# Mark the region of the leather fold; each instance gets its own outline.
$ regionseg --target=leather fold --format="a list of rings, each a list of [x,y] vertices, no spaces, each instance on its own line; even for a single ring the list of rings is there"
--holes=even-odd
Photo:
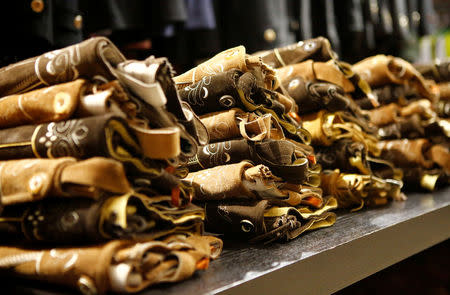
[[[390,200],[405,200],[406,196],[400,191],[403,185],[402,181],[391,179],[382,179],[372,175],[365,175],[346,173],[342,173],[338,170],[324,170],[321,176],[321,187],[323,190],[324,194],[333,196],[337,199],[339,208],[352,208],[352,212],[359,210],[365,206],[377,206],[384,205]]]
[[[272,89],[278,84],[275,74],[272,68],[262,62],[260,58],[252,56],[246,54],[246,50],[244,46],[238,46],[226,50],[219,53],[213,57],[194,68],[174,78],[178,89],[182,89],[185,87],[195,83],[210,76],[233,69],[237,69],[244,72],[249,72],[260,78],[261,84],[260,86]]]
[[[377,55],[365,59],[353,65],[352,69],[357,73],[373,87],[381,86],[392,83],[400,85],[409,85],[415,89],[421,95],[431,100],[435,100],[435,96],[429,85],[425,81],[422,75],[409,63],[401,58],[383,55]]]
[[[121,62],[125,61],[125,57],[110,40],[104,37],[94,37],[86,40],[80,43],[46,53],[8,66],[0,69],[0,96],[23,93],[40,87],[58,84],[72,81],[81,78],[105,82],[115,79],[114,68]]]
[[[244,139],[239,139],[215,143],[203,147],[196,155],[188,161],[188,167],[190,171],[196,171],[217,166],[241,162],[241,161],[248,160],[255,164],[262,164],[266,166],[276,175],[286,181],[293,183],[302,183],[308,180],[309,174],[312,173],[309,168],[309,163],[307,157],[297,157],[296,150],[296,146],[290,142],[285,140],[275,140],[267,139],[260,142],[254,142]]]
[[[173,235],[161,240],[146,240],[138,242],[127,240],[118,240],[93,246],[74,247],[68,248],[37,249],[6,246],[0,246],[0,269],[7,269],[11,274],[29,279],[39,280],[67,286],[77,290],[94,294],[104,294],[108,292],[137,292],[149,286],[161,283],[181,281],[193,275],[196,270],[205,269],[204,265],[219,254],[222,248],[222,243],[219,239],[208,236],[203,237],[192,235]]]
[[[99,198],[105,193],[126,193],[132,189],[127,179],[121,163],[110,159],[96,157],[77,162],[75,158],[66,157],[57,159],[34,159],[14,160],[4,161],[0,162],[0,190],[1,204],[5,206],[36,201],[49,197],[70,197],[83,196],[95,199]]]
[[[263,62],[274,68],[279,68],[288,65],[299,63],[309,59],[325,62],[331,59],[337,58],[337,54],[332,49],[329,40],[323,37],[319,37],[317,38],[305,40],[286,46],[269,50],[257,52],[252,55],[260,57]]]

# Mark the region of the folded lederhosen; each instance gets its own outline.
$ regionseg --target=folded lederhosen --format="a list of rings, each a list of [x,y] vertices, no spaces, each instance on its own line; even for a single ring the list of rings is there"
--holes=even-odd
[[[258,82],[258,86],[266,88],[271,90],[277,88],[278,83],[274,72],[272,68],[263,63],[259,57],[251,56],[247,54],[244,46],[233,47],[219,53],[213,57],[194,68],[178,76],[174,77],[177,87],[180,90],[186,87],[201,81],[202,79],[208,80],[207,76],[212,76],[222,72],[226,72],[233,68],[243,72],[250,73],[256,77]]]
[[[423,97],[433,100],[436,98],[436,94],[428,82],[427,83],[421,74],[409,63],[403,59],[391,56],[381,55],[377,55],[365,59],[353,65],[352,69],[370,84],[371,87],[377,87],[393,83],[400,85],[409,85]]]
[[[237,69],[231,69],[225,72],[220,72],[203,78],[198,82],[179,89],[179,93],[182,100],[187,102],[198,115],[202,115],[215,112],[227,110],[234,108],[239,108],[249,112],[254,112],[260,115],[271,114],[276,121],[281,125],[286,132],[286,136],[290,135],[291,137],[298,138],[304,142],[308,142],[309,138],[307,132],[294,120],[289,116],[284,104],[280,100],[281,94],[259,86],[258,78],[250,72],[243,72]]]
[[[205,128],[187,103],[181,102],[176,89],[173,79],[173,71],[171,66],[166,58],[155,58],[152,56],[143,61],[129,60],[119,64],[115,72],[120,82],[130,93],[130,97],[137,97],[136,102],[138,106],[138,118],[145,121],[151,127],[161,128],[165,127],[178,126],[181,130],[181,136],[183,151],[186,156],[192,155],[196,150],[196,144],[204,145],[208,143],[209,139]]]
[[[334,224],[336,218],[335,214],[329,211],[336,208],[337,204],[335,198],[329,198],[321,208],[313,210],[306,207],[294,208],[296,207],[284,207],[272,206],[268,200],[252,201],[245,202],[241,201],[208,202],[205,206],[205,227],[207,231],[224,234],[228,238],[244,240],[252,243],[261,242],[268,243],[275,240],[287,241],[296,238],[302,233],[306,231],[330,226]]]
[[[378,135],[381,140],[395,139],[408,138],[419,138],[425,136],[425,129],[422,125],[422,121],[419,115],[413,115],[407,118],[401,117],[393,123],[383,126],[378,129]]]
[[[235,107],[239,107],[248,112],[254,112],[260,115],[268,113],[284,128],[287,136],[298,138],[305,143],[309,142],[309,137],[306,131],[293,119],[289,115],[296,107],[291,99],[273,90],[279,86],[273,69],[262,62],[258,57],[246,55],[244,46],[239,46],[222,52],[191,70],[174,78],[180,93],[181,99],[189,103],[195,112],[200,115],[217,111],[229,109]]]
[[[102,156],[112,158],[123,163],[128,178],[133,185],[138,187],[151,185],[157,188],[162,193],[170,194],[172,190],[182,185],[179,178],[163,169],[167,164],[147,158],[146,153],[150,158],[154,154],[177,151],[179,147],[176,140],[168,141],[164,146],[152,144],[152,137],[147,138],[145,130],[136,134],[128,125],[124,119],[113,114],[104,115],[36,125],[22,126],[0,130],[0,159],[43,158],[73,157],[83,159],[96,156]],[[190,194],[181,189],[183,198]]]
[[[420,117],[421,121],[421,125],[423,126],[428,137],[430,137],[438,135],[442,135],[448,137],[450,136],[450,132],[448,124],[445,119],[440,118],[436,110],[436,105],[425,99],[418,99],[410,102],[407,106],[403,106],[400,110],[400,116],[407,118],[416,115]]]
[[[130,126],[140,135],[150,137],[153,143],[157,145],[168,145],[167,149],[156,151],[153,147],[153,152],[149,151],[148,154],[153,153],[152,158],[164,159],[177,157],[180,153],[180,142],[179,138],[182,133],[174,124],[149,124],[149,117],[136,102],[131,99],[121,85],[116,81],[100,85],[94,84],[82,79],[39,89],[23,94],[8,96],[0,99],[0,106],[5,110],[0,119],[0,128],[12,127],[23,125],[66,120],[70,118],[78,118],[112,113],[122,117],[126,117]],[[157,115],[165,112],[153,112],[153,122],[162,122]],[[144,150],[151,150],[153,146],[145,145]]]
[[[385,179],[390,179],[401,180],[403,175],[402,170],[397,168],[391,162],[379,158],[373,157],[368,153],[367,148],[362,142],[355,142],[351,139],[341,139],[329,146],[316,147],[315,153],[317,161],[324,170],[330,170],[338,168],[342,173],[355,173],[367,175],[373,175]]]
[[[357,89],[361,89],[352,82],[345,73],[347,70],[343,70],[332,60],[325,62],[317,62],[310,60],[304,62],[283,67],[277,70],[277,74],[284,91],[286,91],[296,102],[298,106],[298,114],[305,114],[318,111],[325,108],[330,111],[346,111],[353,117],[359,121],[364,125],[368,125],[368,119],[361,112],[358,106],[354,101],[352,97]],[[369,88],[368,94],[363,97],[372,97]]]
[[[443,169],[448,175],[450,171],[450,153],[447,145],[440,144],[434,145],[428,140],[424,138],[418,139],[405,139],[385,141],[381,141],[377,144],[381,150],[381,157],[390,161],[401,168],[405,168],[417,166],[427,169],[431,169],[436,165]]]
[[[335,84],[323,82],[312,82],[306,81],[301,77],[295,77],[297,78],[282,80],[282,84],[289,94],[295,101],[299,107],[298,114],[305,114],[318,111],[324,108],[330,111],[334,111],[345,110],[350,107],[352,101],[345,94],[344,90]]]
[[[246,160],[239,163],[224,165],[189,173],[183,180],[189,183],[195,191],[193,200],[198,203],[221,200],[244,200],[267,199],[278,204],[282,204],[294,206],[301,204],[319,207],[323,204],[322,195],[320,189],[316,188],[318,179],[318,175],[310,175],[308,181],[313,182],[311,187],[306,181],[302,184],[289,183],[274,175],[268,167],[260,164],[255,166]]]
[[[369,114],[371,122],[375,125],[379,127],[387,125],[396,122],[400,116],[399,111],[400,113],[400,106],[395,103],[389,103],[391,104],[381,106],[378,108],[371,110],[367,112]]]
[[[400,107],[396,104],[392,103],[370,111],[368,113],[371,118],[371,122],[379,127],[378,134],[381,139],[420,138],[418,137],[431,136],[441,135],[445,136],[447,128],[445,121],[439,118],[437,113],[433,109],[430,101],[423,99],[419,100],[413,101],[406,106]]]
[[[357,172],[363,174],[370,174],[370,165],[367,158],[367,148],[363,143],[354,141],[350,139],[342,139],[335,142],[333,145],[329,146],[316,147],[315,154],[317,161],[322,167],[324,169],[334,169],[338,166],[341,171],[350,172]]]
[[[14,237],[17,241],[24,240],[66,243],[128,237],[157,237],[177,231],[193,231],[201,234],[202,210],[193,206],[184,207],[174,211],[172,195],[148,197],[133,192],[121,163],[111,159],[96,157],[81,161],[68,157],[55,159],[34,159],[12,160],[0,162],[0,203],[4,208],[1,217],[1,225],[0,233],[9,233],[3,240]]]
[[[268,139],[258,142],[254,142],[244,139],[236,139],[207,145],[200,149],[196,156],[190,159],[187,166],[191,172],[223,165],[241,162],[241,161],[248,160],[255,164],[262,164],[268,167],[274,174],[291,183],[303,183],[308,181],[310,171],[307,158],[300,155],[296,154],[296,147],[293,143],[286,140],[276,140]]]
[[[40,87],[72,81],[78,78],[84,78],[103,82],[115,79],[114,68],[126,59],[115,46],[106,38],[100,37],[96,37],[68,47],[46,53],[39,56],[16,63],[0,69],[0,96],[23,93]]]
[[[419,94],[410,86],[408,84],[404,85],[400,85],[389,83],[390,84],[380,86],[372,89],[372,93],[376,96],[380,105],[386,105],[392,103],[396,103],[400,105],[406,105],[409,99],[417,97]],[[362,98],[354,101],[362,108],[369,110],[374,108],[371,102],[366,98]]]
[[[353,211],[361,209],[365,205],[373,206],[386,204],[390,199],[399,200],[407,199],[400,191],[403,185],[401,181],[390,179],[382,179],[372,175],[366,175],[342,173],[337,169],[333,171],[325,169],[321,175],[321,187],[323,190],[324,194],[329,194],[335,196],[338,202],[338,207],[343,208],[349,208],[353,207]]]
[[[308,60],[312,60],[318,62],[327,62],[335,65],[355,87],[355,91],[352,93],[353,99],[362,98],[367,98],[373,107],[379,105],[375,97],[371,92],[370,86],[360,77],[360,75],[352,70],[351,65],[338,60],[337,55],[332,49],[328,40],[322,37],[318,37],[318,38],[306,40],[280,48],[276,48],[272,50],[258,52],[253,55],[260,56],[264,62],[276,68],[280,68],[304,62]],[[286,92],[282,84],[280,91]]]
[[[225,110],[235,107],[245,109],[244,101],[251,94],[261,88],[257,84],[257,78],[250,72],[243,72],[237,69],[230,69],[230,70],[205,77],[199,81],[183,88],[179,89],[180,96],[182,100],[187,102],[198,115],[202,115],[213,112]],[[283,105],[278,104],[273,107],[277,114],[284,113]],[[263,104],[267,104],[272,102],[266,100],[266,96],[259,96],[258,99],[263,99],[263,101],[257,101],[254,103]],[[270,104],[268,107],[272,107]]]
[[[173,235],[161,240],[146,240],[140,241],[118,240],[99,245],[67,248],[37,249],[29,247],[0,246],[0,269],[14,276],[60,284],[76,289],[84,293],[95,294],[104,294],[108,292],[137,292],[149,286],[160,283],[180,281],[192,276],[196,270],[206,269],[210,260],[215,258],[220,254],[222,247],[222,241],[211,236],[181,235]]]
[[[0,235],[5,243],[25,243],[52,245],[56,244],[75,245],[97,242],[113,239],[132,239],[136,240],[155,239],[175,233],[189,233],[203,234],[203,218],[204,214],[202,209],[193,205],[177,210],[171,208],[171,196],[163,196],[147,197],[140,194],[129,192],[123,195],[111,194],[103,194],[97,200],[90,198],[80,198],[81,194],[74,192],[70,197],[63,200],[54,198],[65,196],[56,194],[53,198],[48,198],[31,202],[5,206],[0,219]]]
[[[329,40],[323,37],[319,37],[317,38],[301,41],[297,43],[289,45],[285,47],[277,48],[270,50],[258,52],[252,55],[261,57],[263,62],[274,68],[279,68],[287,65],[299,63],[309,59],[317,61],[327,61],[331,59],[335,59],[337,57],[336,53],[332,49]]]
[[[311,133],[312,143],[313,145],[324,146],[329,146],[336,141],[343,138],[352,138],[353,141],[362,142],[367,146],[367,149],[372,155],[379,156],[379,151],[376,145],[377,140],[376,136],[367,133],[362,130],[361,125],[351,121],[351,118],[340,112],[331,113],[321,110],[319,112],[302,116],[303,126]]]
[[[303,62],[287,66],[277,69],[277,76],[281,83],[286,83],[286,81],[291,81],[292,79],[300,77],[307,81],[318,81],[331,83],[337,85],[343,89],[346,93],[350,93],[355,91],[355,87],[353,84],[345,75],[334,63],[332,60],[325,62],[317,62],[312,60],[308,60]]]
[[[274,197],[272,198],[280,197],[285,198],[285,196],[281,193],[277,187],[276,182],[282,179],[272,174],[269,168],[263,165],[254,166],[249,162],[243,161],[239,163],[224,165],[189,173],[183,180],[189,183],[194,189],[194,201],[204,201],[228,199],[242,198],[247,199],[255,199],[261,196]]]
[[[424,120],[429,120],[437,117],[437,115],[433,109],[430,101],[425,99],[421,99],[412,101],[406,106],[401,107],[394,103],[382,106],[376,109],[367,112],[369,115],[372,123],[378,126],[382,126],[390,124],[395,122],[401,117],[408,117],[414,115],[419,115],[420,118]]]
[[[20,158],[50,158],[70,156],[82,159],[94,156],[109,156],[114,158],[115,154],[128,150],[131,155],[139,154],[140,148],[138,140],[124,119],[114,114],[103,115],[71,120],[33,125],[22,126],[0,130],[1,134],[1,160]]]
[[[0,99],[0,106],[3,111],[0,120],[0,128],[14,127],[24,125],[56,121],[61,121],[73,118],[78,118],[112,113],[129,118],[135,118],[137,114],[137,109],[136,105],[128,96],[126,92],[117,80],[99,85],[84,79],[78,79],[73,81],[37,89],[21,94],[15,94],[4,97]]]
[[[147,127],[160,128],[166,127],[179,128],[178,132],[181,136],[181,156],[189,156],[195,153],[197,144],[204,144],[208,142],[206,131],[197,117],[190,111],[189,106],[181,103],[177,96],[172,77],[173,73],[170,65],[165,58],[156,59],[151,57],[142,62],[132,61],[127,61],[113,44],[107,38],[91,38],[81,43],[48,53],[4,68],[0,72],[0,77],[4,77],[0,85],[3,90],[0,95],[20,94],[40,87],[68,82],[81,78],[86,79],[100,87],[103,84],[120,78],[123,85],[122,91],[126,90],[126,96],[129,96],[125,114],[130,118],[138,118]],[[60,96],[54,101],[60,103],[65,101]],[[66,105],[55,105],[57,110]],[[163,105],[154,105],[155,102],[159,103],[163,102]],[[94,98],[89,101],[97,103]],[[154,96],[149,100],[148,95]]]
[[[443,100],[447,101],[450,100],[450,80],[449,82],[445,82],[437,84],[438,90],[439,88],[440,99]]]
[[[0,99],[0,107],[2,111],[0,118],[0,128],[6,128],[30,124],[64,120],[70,118],[75,111],[81,98],[81,94],[84,90],[86,81],[81,79],[75,80],[77,81],[62,84],[53,87],[35,90],[21,94],[16,94],[4,97]]]
[[[413,64],[413,65],[419,73],[420,72],[425,79],[430,79],[435,81],[439,83],[440,82],[446,82],[450,81],[450,67],[449,69],[450,62],[446,61],[442,62],[433,64]]]
[[[191,234],[203,234],[204,210],[191,204],[192,189],[180,180],[181,168],[177,170],[178,161],[196,154],[198,144],[208,144],[208,137],[206,129],[187,103],[180,101],[174,84],[172,68],[166,59],[149,58],[143,62],[127,61],[110,41],[104,38],[93,39],[0,69],[0,160],[9,160],[0,162],[0,191],[1,203],[0,234],[5,242],[15,246],[2,247],[0,258],[0,268],[10,274],[77,287],[83,292],[135,292],[155,283],[177,281],[188,278],[197,269],[206,269],[210,258],[218,256],[222,242],[216,238],[195,236]],[[109,244],[77,248],[41,249],[57,244],[70,245],[105,241],[111,239],[133,239],[133,241],[114,241]],[[39,263],[31,264],[28,272],[22,266],[38,251]],[[78,264],[78,255],[88,261],[84,264]],[[60,261],[71,254],[73,259],[64,263]],[[26,158],[56,158],[52,159],[30,159]],[[92,269],[94,261],[97,267]]]
[[[378,95],[378,100],[383,106],[373,110],[368,104],[362,101],[356,101],[359,105],[371,110],[367,112],[373,124],[378,126],[378,137],[383,140],[376,144],[381,152],[379,161],[387,161],[399,168],[379,167],[376,174],[378,177],[392,178],[388,175],[396,174],[401,175],[396,171],[402,170],[404,188],[409,189],[424,189],[432,190],[440,185],[448,183],[448,148],[447,139],[450,133],[450,129],[447,121],[438,116],[445,113],[445,104],[437,100],[440,94],[439,86],[432,81],[428,80],[408,62],[391,56],[378,55],[366,59],[354,65],[352,69],[368,80],[369,84],[374,87],[374,93]],[[429,79],[435,75],[436,82],[440,81],[438,68],[420,68]]]
[[[238,108],[233,108],[227,111],[223,111],[206,114],[200,117],[201,121],[205,126],[210,136],[210,142],[213,143],[242,137],[252,141],[259,141],[266,138],[280,139],[284,138],[284,133],[280,125],[273,118],[269,113],[261,116],[252,113],[245,112]]]
[[[0,161],[0,205],[6,206],[37,201],[49,197],[79,197],[84,196],[95,200],[101,198],[105,193],[116,194],[123,194],[130,191],[131,187],[126,177],[122,164],[114,160],[99,157],[95,157],[78,162],[75,158],[67,157],[56,159],[26,159],[18,160]]]
[[[450,178],[450,158],[449,147],[447,141],[439,144],[433,144],[430,140],[423,138],[417,139],[403,139],[378,142],[382,152],[381,157],[390,161],[403,170],[403,178],[406,189],[424,189],[432,191],[438,187],[449,184]]]

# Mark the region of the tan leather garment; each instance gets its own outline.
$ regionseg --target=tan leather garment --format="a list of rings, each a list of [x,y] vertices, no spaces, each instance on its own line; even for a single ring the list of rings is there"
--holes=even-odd
[[[296,64],[280,68],[276,70],[278,78],[283,85],[283,81],[289,81],[296,77],[300,77],[308,81],[322,81],[332,83],[339,86],[343,88],[346,93],[353,92],[355,89],[354,85],[345,76],[342,72],[333,61],[325,62],[315,62],[312,60],[309,60]]]
[[[92,198],[98,198],[102,192],[116,193],[121,194],[126,193],[132,189],[126,177],[122,164],[114,160],[105,158],[95,157],[82,161],[77,162],[75,158],[66,157],[57,159],[32,159],[0,161],[0,190],[1,204],[5,206],[20,203],[35,201],[51,196],[56,197],[84,196]]]
[[[2,111],[0,117],[0,128],[7,128],[23,125],[63,121],[72,118],[78,118],[113,113],[133,119],[136,115],[136,106],[128,97],[126,93],[117,80],[99,85],[95,84],[83,79],[78,79],[74,81],[42,88],[21,94],[16,94],[0,98],[0,108]]]
[[[317,61],[326,61],[337,58],[337,54],[332,49],[329,40],[323,37],[317,37],[317,38],[305,40],[286,46],[269,50],[257,52],[252,55],[261,57],[263,62],[275,68],[279,68],[287,65],[299,63],[308,59],[311,59]]]
[[[400,108],[397,104],[393,103],[386,105],[367,111],[370,117],[370,122],[376,125],[377,126],[382,126],[387,125],[393,123],[397,121],[399,116]]]
[[[302,115],[303,127],[311,133],[313,145],[328,146],[332,145],[333,142],[343,138],[350,138],[354,141],[362,142],[366,146],[368,151],[373,155],[378,156],[380,152],[378,147],[376,146],[377,138],[363,131],[359,125],[352,122],[345,121],[344,118],[340,112],[331,113],[321,110],[319,112],[303,116]]]
[[[125,61],[125,58],[113,43],[105,37],[94,37],[86,40],[80,43],[46,53],[8,66],[0,69],[0,96],[22,93],[41,87],[58,84],[75,80],[79,78],[84,78],[103,82],[116,79],[113,73],[115,67],[121,62]]]
[[[276,188],[275,181],[280,181],[281,179],[273,175],[269,169],[263,165],[254,166],[250,163],[246,161],[239,162],[241,163],[218,166],[196,172],[189,173],[184,180],[191,184],[195,191],[194,200],[201,201],[228,199],[255,199],[259,195],[267,193],[268,194],[283,197],[284,195]]]
[[[441,83],[437,84],[438,89],[439,87],[440,99],[446,100],[450,100],[450,82],[443,82],[445,83]]]
[[[431,144],[428,139],[422,138],[418,139],[405,139],[395,140],[381,141],[376,145],[382,150],[381,157],[394,163],[396,165],[400,167],[405,168],[418,165],[424,168],[430,169],[433,165],[433,161],[430,160],[427,155],[427,152],[431,146]]]
[[[85,85],[86,81],[81,79],[72,82],[64,83],[59,85],[32,91],[23,94],[7,96],[0,99],[0,107],[1,111],[0,120],[0,128],[6,128],[29,124],[64,120],[69,118],[74,112],[77,106]]]
[[[6,269],[15,276],[54,283],[68,286],[90,294],[104,294],[108,291],[117,292],[137,292],[149,286],[160,283],[182,281],[192,276],[196,270],[206,269],[210,260],[215,258],[220,254],[222,247],[222,240],[209,236],[195,236],[173,235],[160,241],[154,240],[144,241],[116,240],[100,245],[69,248],[37,249],[8,246],[0,246],[0,269]]]
[[[447,175],[450,175],[450,153],[448,148],[441,144],[436,144],[431,147],[428,152],[428,158],[441,167],[442,167]]]
[[[230,109],[232,110],[210,113],[200,117],[202,122],[206,127],[210,136],[210,141],[215,142],[242,137],[254,141],[258,141],[266,138],[283,139],[284,135],[283,130],[276,120],[274,120],[270,114],[267,114],[260,116],[253,113],[248,113],[236,108]]]
[[[269,89],[275,89],[278,84],[275,73],[271,67],[263,63],[259,57],[250,56],[246,54],[246,50],[244,46],[239,46],[225,50],[219,53],[213,57],[194,68],[178,76],[174,77],[174,79],[177,85],[178,89],[186,87],[199,81],[204,77],[209,76],[232,69],[238,69],[244,72],[252,72],[256,77],[261,78],[264,84],[265,85],[260,85]]]
[[[411,64],[401,58],[383,55],[377,55],[365,59],[353,65],[352,69],[370,84],[371,87],[381,86],[392,83],[399,84],[408,84],[415,88],[418,93],[424,97],[431,99],[435,98],[435,95],[432,90],[423,77]]]
[[[401,181],[381,179],[372,175],[366,175],[342,173],[338,170],[332,171],[328,170],[321,174],[321,187],[325,195],[332,195],[337,199],[339,208],[353,208],[352,211],[360,210],[365,204],[370,206],[386,204],[390,199],[399,200],[403,200],[407,198],[400,191],[403,184]]]

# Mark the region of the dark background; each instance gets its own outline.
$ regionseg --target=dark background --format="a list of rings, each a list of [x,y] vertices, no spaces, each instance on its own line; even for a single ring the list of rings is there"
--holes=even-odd
[[[335,293],[335,295],[351,295],[392,294],[413,294],[436,295],[446,295],[450,294],[450,258],[449,254],[450,246],[450,239],[405,260],[381,271],[354,284]]]
[[[339,54],[341,59],[352,63],[365,57],[379,53],[396,55],[412,61],[420,59],[419,39],[445,32],[450,26],[450,1],[446,0],[248,0],[98,0],[16,0],[3,2],[0,12],[0,31],[2,35],[0,50],[0,67],[41,53],[73,44],[91,36],[104,35],[112,39],[128,58],[142,59],[150,55],[167,56],[178,72],[182,72],[220,51],[238,45],[245,45],[248,53],[287,45],[297,41],[320,36],[329,38],[333,47]],[[432,41],[427,50],[434,50]]]

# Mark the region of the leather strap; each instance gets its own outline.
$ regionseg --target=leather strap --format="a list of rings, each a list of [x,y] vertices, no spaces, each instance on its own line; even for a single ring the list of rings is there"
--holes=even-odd
[[[98,188],[110,192],[123,194],[131,190],[131,187],[126,177],[122,164],[114,160],[98,157],[94,157],[89,159],[71,164],[67,166],[61,171],[60,182],[62,187],[79,186],[85,186],[89,188]]]
[[[143,128],[138,126],[134,124],[130,124],[130,126],[136,135],[138,139],[140,145],[142,149],[143,154],[148,157],[154,159],[168,159],[177,157],[181,153],[180,146],[180,131],[178,127],[171,127],[156,129]]]

